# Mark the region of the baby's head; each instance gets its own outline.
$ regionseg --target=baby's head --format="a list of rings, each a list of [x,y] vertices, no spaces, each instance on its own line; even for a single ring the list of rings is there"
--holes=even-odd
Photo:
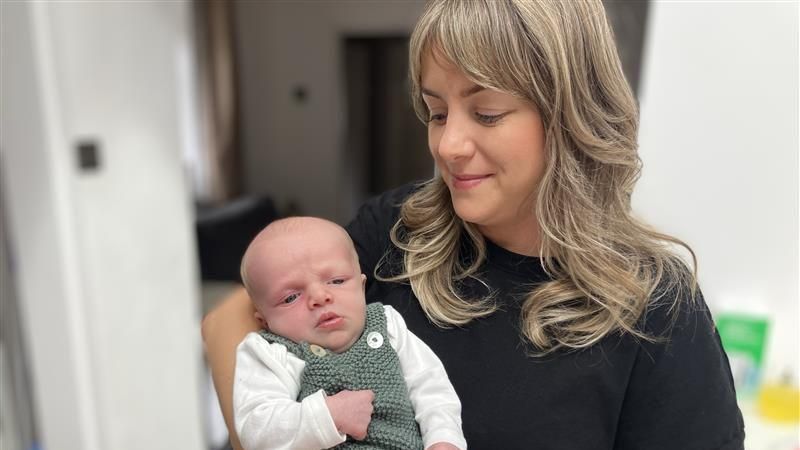
[[[357,254],[347,232],[338,225],[323,219],[308,217],[294,217],[273,222],[258,234],[246,250],[241,267],[242,279],[257,311],[256,318],[273,333],[295,341],[315,344],[337,353],[343,352],[352,346],[362,333],[365,325],[366,307],[364,288],[366,277],[361,273]]]

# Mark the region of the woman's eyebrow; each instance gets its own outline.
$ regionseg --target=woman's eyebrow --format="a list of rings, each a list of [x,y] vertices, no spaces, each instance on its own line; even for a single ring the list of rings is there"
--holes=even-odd
[[[478,85],[473,85],[461,91],[459,95],[463,98],[468,97],[484,90],[485,90],[485,87]],[[442,96],[434,91],[424,87],[422,87],[421,91],[423,95],[437,98],[441,100]]]

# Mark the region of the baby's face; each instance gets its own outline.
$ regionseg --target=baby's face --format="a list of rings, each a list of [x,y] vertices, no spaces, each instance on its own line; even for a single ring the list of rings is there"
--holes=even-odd
[[[361,336],[365,323],[366,306],[364,292],[365,276],[361,274],[349,240],[343,231],[329,224],[315,226],[298,231],[288,231],[277,233],[258,245],[254,254],[248,272],[257,309],[271,332],[295,341],[315,344],[337,353],[347,350]]]

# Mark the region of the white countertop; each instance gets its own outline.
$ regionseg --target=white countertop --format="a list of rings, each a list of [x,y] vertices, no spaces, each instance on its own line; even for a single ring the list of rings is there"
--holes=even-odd
[[[759,415],[755,406],[752,401],[740,401],[740,407],[744,417],[746,437],[745,440],[745,450],[796,450],[800,449],[800,423],[788,424],[783,424],[767,421]]]

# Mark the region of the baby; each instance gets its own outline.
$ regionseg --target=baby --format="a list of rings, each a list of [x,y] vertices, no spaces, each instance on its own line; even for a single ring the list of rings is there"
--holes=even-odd
[[[408,330],[400,314],[391,307],[365,301],[365,275],[361,274],[357,254],[346,231],[334,223],[319,218],[298,217],[275,221],[259,233],[247,249],[242,262],[242,278],[257,311],[256,316],[266,331],[250,333],[238,347],[233,396],[235,426],[244,449],[318,449],[336,446],[340,448],[436,449],[466,449],[466,444],[461,427],[461,405],[442,365],[431,349]]]

